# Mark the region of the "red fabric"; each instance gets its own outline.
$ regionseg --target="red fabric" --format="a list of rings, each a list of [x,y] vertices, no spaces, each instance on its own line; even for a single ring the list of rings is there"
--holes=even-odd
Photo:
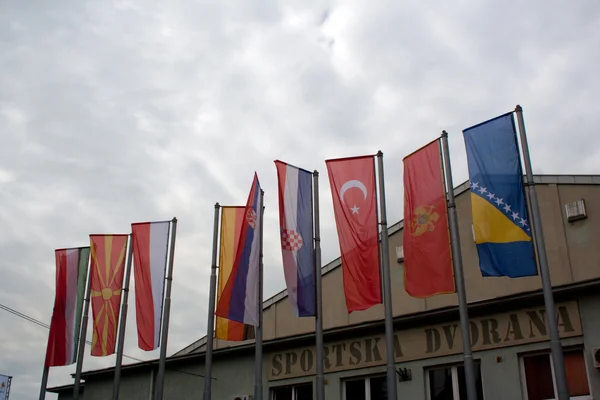
[[[115,353],[117,328],[119,323],[120,307],[125,265],[127,242],[128,234],[120,235],[90,235],[92,261],[91,266],[91,302],[93,318],[93,331],[91,356],[107,356]]]
[[[413,297],[422,298],[438,294],[455,292],[451,247],[446,200],[446,193],[444,185],[442,161],[438,139],[404,158],[404,229],[403,233],[405,284],[406,292]]]
[[[364,310],[382,302],[381,293],[379,248],[378,241],[377,201],[374,160],[373,156],[365,156],[351,158],[326,160],[333,200],[334,211],[342,260],[343,282],[347,309],[349,313],[358,310]],[[341,190],[345,190],[341,199]]]
[[[66,312],[66,275],[67,271],[66,250],[55,250],[56,268],[56,290],[54,306],[51,322],[45,362],[45,366],[63,366],[72,364],[72,360],[67,360],[66,349],[66,320],[65,316]]]
[[[150,235],[151,223],[138,223],[132,225],[133,267],[134,267],[136,304],[136,321],[138,336],[138,347],[145,351],[150,351],[155,349],[155,313],[160,310],[154,310],[154,303],[152,287],[152,278],[150,268],[151,259],[150,252]]]

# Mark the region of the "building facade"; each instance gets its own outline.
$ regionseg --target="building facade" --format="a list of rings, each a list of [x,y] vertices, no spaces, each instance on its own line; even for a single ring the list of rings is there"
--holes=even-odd
[[[469,188],[467,181],[455,189],[470,321],[471,340],[477,375],[479,398],[487,400],[539,400],[556,398],[540,276],[513,279],[501,277],[482,277],[472,233]],[[600,176],[543,176],[534,177],[538,194],[561,339],[564,351],[571,399],[600,399],[600,349],[597,361],[595,355],[600,346]],[[466,399],[462,361],[462,346],[456,294],[445,294],[423,299],[412,298],[405,292],[402,245],[403,221],[389,227],[393,311],[395,332],[394,343],[399,399],[422,400],[445,400]],[[383,304],[367,310],[348,314],[345,307],[340,259],[323,267],[323,295],[326,398],[338,400],[386,400]],[[293,316],[287,295],[285,290],[264,302],[263,345],[263,398],[273,400],[314,400],[315,377],[314,318],[297,318]],[[212,399],[219,400],[250,399],[254,389],[254,340],[243,342],[214,341]],[[205,337],[168,358],[164,399],[197,399],[203,397]],[[121,393],[123,399],[151,399],[158,363],[153,361],[123,366]],[[83,372],[85,383],[83,400],[111,399],[114,368]]]

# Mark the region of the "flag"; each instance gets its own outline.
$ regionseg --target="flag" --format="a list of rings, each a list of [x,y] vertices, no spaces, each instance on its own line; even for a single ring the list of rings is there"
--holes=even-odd
[[[378,235],[377,202],[374,159],[372,155],[358,157],[326,160],[333,201],[334,211],[341,254],[344,290],[348,312],[367,309],[374,305],[382,302],[380,276],[380,263]]]
[[[79,340],[85,288],[86,284],[90,251],[88,247],[55,250],[56,274],[56,290],[45,362],[45,367],[70,365],[76,362]]]
[[[404,228],[403,241],[404,253],[405,289],[411,297],[423,298],[438,294],[455,292],[452,258],[445,185],[444,186],[442,158],[439,139],[425,146],[404,158]]]
[[[261,189],[256,172],[244,212],[244,219],[241,230],[240,243],[236,251],[236,255],[232,270],[217,305],[215,315],[231,320],[251,325],[258,326],[259,312],[258,307],[259,291],[259,276],[260,234],[262,222],[262,216]]]
[[[93,331],[91,356],[105,356],[115,354],[116,336],[119,318],[122,289],[128,234],[107,235],[90,235],[91,253],[92,260],[90,277],[91,281],[91,298],[93,321]]]
[[[221,222],[219,265],[219,270],[217,294],[217,302],[219,302],[229,277],[230,277],[234,263],[237,249],[240,239],[242,225],[244,220],[245,210],[245,206],[222,207]],[[216,338],[229,341],[241,341],[253,338],[255,337],[254,326],[216,316]]]
[[[312,173],[277,160],[276,164],[278,180],[279,206],[280,234],[284,273],[289,298],[294,314],[299,317],[315,316],[315,264],[313,238]]]
[[[167,252],[170,221],[158,222],[132,223],[132,232],[133,260],[135,282],[136,312],[136,318],[138,337],[138,347],[143,350],[150,351],[158,348],[160,339],[161,320],[163,305],[163,297],[165,273],[167,262]]]
[[[491,120],[463,130],[468,164],[472,209],[473,227],[482,276],[497,276],[520,277],[537,275],[537,270],[526,202],[513,113],[508,113]]]

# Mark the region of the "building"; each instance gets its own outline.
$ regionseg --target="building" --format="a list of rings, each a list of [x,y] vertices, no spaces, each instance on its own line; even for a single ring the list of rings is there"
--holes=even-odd
[[[474,353],[480,398],[488,400],[537,400],[554,398],[552,370],[540,277],[511,278],[483,278],[478,268],[477,253],[472,237],[469,186],[468,181],[455,189]],[[595,355],[600,341],[600,176],[543,176],[534,177],[538,192],[561,337],[572,399],[600,398],[600,376]],[[403,221],[389,227],[396,364],[398,380],[398,399],[423,400],[466,399],[462,392],[462,350],[456,294],[440,295],[425,299],[412,298],[405,292],[403,284],[402,241]],[[342,272],[339,259],[323,267],[323,284],[326,399],[346,400],[377,400],[385,398],[385,352],[383,304],[361,312],[347,313],[342,288]],[[263,386],[265,399],[288,400],[313,400],[315,380],[314,318],[294,318],[285,290],[264,302],[264,339]],[[253,393],[254,349],[252,341],[237,343],[215,340],[213,359],[213,400],[249,399]],[[164,399],[199,399],[203,391],[205,337],[168,358]],[[158,362],[152,361],[123,366],[121,394],[122,399],[151,399]],[[114,368],[83,372],[85,383],[84,400],[111,399]]]

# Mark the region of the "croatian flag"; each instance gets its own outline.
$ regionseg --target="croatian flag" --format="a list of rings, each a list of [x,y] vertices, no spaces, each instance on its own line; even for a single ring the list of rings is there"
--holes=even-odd
[[[132,230],[133,261],[135,282],[136,312],[136,317],[138,337],[138,348],[147,351],[155,350],[159,345],[162,312],[163,308],[163,297],[170,221],[158,222],[132,223]]]
[[[312,173],[281,161],[275,160],[278,175],[280,234],[284,273],[289,298],[294,312],[297,317],[315,316],[315,265],[313,239]]]
[[[262,214],[261,189],[256,172],[246,205],[243,224],[241,230],[239,243],[233,267],[217,305],[215,315],[220,317],[254,326],[259,326],[259,311],[258,307],[259,295],[259,274],[260,236],[262,221]]]

